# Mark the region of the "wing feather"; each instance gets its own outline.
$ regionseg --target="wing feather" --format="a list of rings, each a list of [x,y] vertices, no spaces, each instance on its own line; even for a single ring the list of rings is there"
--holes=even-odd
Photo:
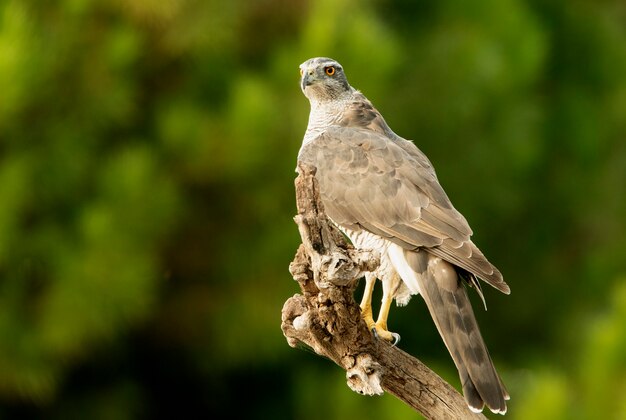
[[[396,243],[406,249],[422,248],[481,278],[499,290],[508,293],[510,289],[503,280],[501,274],[484,256],[471,240],[472,231],[466,220],[453,206],[440,185],[429,161],[412,143],[400,138],[391,140],[383,134],[361,128],[332,126],[313,140],[303,145],[298,159],[316,167],[321,196],[328,216],[336,223],[344,228],[352,230],[365,229]]]

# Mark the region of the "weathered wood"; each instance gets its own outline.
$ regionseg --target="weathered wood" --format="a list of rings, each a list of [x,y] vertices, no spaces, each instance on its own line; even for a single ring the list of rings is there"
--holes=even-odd
[[[295,182],[298,213],[295,218],[302,240],[295,257],[289,268],[294,279],[299,283],[302,294],[297,294],[286,301],[282,310],[282,331],[292,348],[304,343],[318,354],[327,357],[345,370],[348,386],[356,392],[367,395],[380,395],[384,390],[394,395],[429,419],[484,419],[484,415],[471,412],[462,396],[451,386],[418,360],[383,340],[375,340],[360,317],[360,309],[352,296],[358,280],[365,272],[374,270],[379,262],[376,253],[355,250],[326,218],[318,191],[314,168],[300,164],[298,168],[299,174]]]

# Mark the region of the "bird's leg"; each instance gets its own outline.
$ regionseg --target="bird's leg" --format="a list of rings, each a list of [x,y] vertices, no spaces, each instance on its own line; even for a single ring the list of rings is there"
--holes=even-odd
[[[361,312],[361,317],[365,322],[368,328],[371,332],[375,327],[375,323],[373,319],[373,315],[371,303],[373,290],[375,283],[376,279],[375,274],[369,273],[365,275],[366,283],[362,299],[360,304]]]
[[[378,318],[375,324],[374,334],[388,341],[391,341],[395,346],[400,340],[400,336],[399,334],[388,331],[387,326],[387,320],[393,299],[393,295],[392,291],[396,289],[396,285],[397,281],[383,281],[383,296]]]

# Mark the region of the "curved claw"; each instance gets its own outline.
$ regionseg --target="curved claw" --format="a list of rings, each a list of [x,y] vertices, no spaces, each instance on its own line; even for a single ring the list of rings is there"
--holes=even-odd
[[[371,330],[371,332],[375,339],[379,339],[379,337],[376,327],[372,327]]]
[[[376,340],[381,339],[391,342],[391,346],[395,346],[400,342],[401,336],[397,333],[393,333],[386,330],[382,330],[380,334],[376,326],[373,326],[370,331]]]

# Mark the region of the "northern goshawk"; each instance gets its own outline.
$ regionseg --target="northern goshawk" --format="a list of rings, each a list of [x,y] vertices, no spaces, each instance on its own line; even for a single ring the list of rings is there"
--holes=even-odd
[[[375,336],[397,343],[399,336],[387,330],[387,318],[392,300],[402,307],[414,295],[419,294],[424,298],[434,322],[458,369],[465,398],[472,411],[480,412],[486,404],[493,412],[504,414],[509,396],[495,368],[479,330],[464,284],[474,287],[484,301],[478,277],[507,295],[510,291],[501,274],[485,257],[471,240],[472,231],[466,220],[453,206],[439,183],[430,161],[413,143],[395,134],[365,96],[349,84],[341,65],[335,60],[319,57],[308,60],[300,66],[302,92],[310,100],[311,109],[308,125],[298,157],[299,161],[314,166],[322,200],[327,216],[346,234],[357,249],[376,250],[380,255],[380,267],[366,276],[366,285],[361,304],[362,317]],[[372,291],[377,278],[383,282],[383,297],[378,319],[374,322],[371,305]]]

